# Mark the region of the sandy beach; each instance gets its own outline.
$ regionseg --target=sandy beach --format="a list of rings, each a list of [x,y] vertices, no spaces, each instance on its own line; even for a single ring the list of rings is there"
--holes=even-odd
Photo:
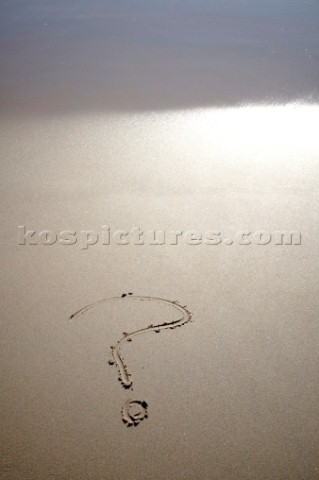
[[[267,479],[315,479],[317,474],[318,407],[318,140],[316,130],[317,106],[289,106],[212,109],[151,114],[26,118],[6,117],[1,121],[4,135],[1,178],[3,223],[2,274],[2,366],[3,448],[2,479],[40,479],[170,478]],[[95,244],[84,248],[79,242],[69,245],[40,243],[39,232],[45,230],[59,232],[66,230],[100,232],[103,224],[115,229],[222,231],[223,243],[216,245],[190,245],[181,238],[177,245]],[[122,388],[115,365],[110,366],[111,348],[124,333],[180,318],[177,311],[158,302],[134,302],[128,294],[159,297],[185,305],[192,315],[192,322],[176,329],[141,334],[122,347],[122,355],[134,382],[133,391]],[[302,245],[224,244],[238,231],[301,231]],[[121,408],[128,399],[148,401],[148,418],[131,430],[122,423]],[[36,231],[37,244],[19,244],[18,225]],[[119,295],[117,302],[101,302],[71,321],[69,316],[86,305]]]
[[[1,448],[0,479],[9,480],[318,480],[319,469],[318,352],[319,274],[319,188],[318,87],[319,69],[318,2],[195,0],[58,2],[9,0],[1,3],[0,29],[1,158],[0,167],[1,201]]]

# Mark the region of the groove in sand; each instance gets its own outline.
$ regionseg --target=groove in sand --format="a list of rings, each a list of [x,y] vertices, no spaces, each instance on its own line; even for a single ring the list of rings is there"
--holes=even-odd
[[[191,321],[192,315],[190,311],[184,306],[180,305],[177,301],[173,301],[158,297],[144,296],[135,296],[131,293],[103,299],[85,306],[74,313],[70,316],[70,320],[85,313],[91,308],[101,303],[113,301],[127,301],[128,298],[135,301],[150,301],[165,304],[171,306],[181,313],[182,317],[176,320],[169,322],[165,322],[155,325],[151,324],[146,327],[138,329],[132,332],[123,332],[123,336],[115,344],[111,346],[112,358],[109,362],[110,365],[116,364],[118,371],[118,378],[124,388],[127,389],[132,388],[133,382],[131,377],[121,355],[121,348],[123,343],[132,341],[135,336],[152,331],[158,334],[161,330],[172,329],[180,327]],[[147,403],[143,401],[128,400],[122,409],[122,420],[127,426],[136,425],[144,418],[147,418]],[[142,411],[138,414],[132,415],[128,412],[132,405],[138,405]]]

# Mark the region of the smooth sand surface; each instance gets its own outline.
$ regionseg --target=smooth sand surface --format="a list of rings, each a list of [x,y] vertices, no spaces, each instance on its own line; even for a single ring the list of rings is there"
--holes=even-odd
[[[309,102],[319,102],[319,0],[111,0],[66,0],[62,1],[44,0],[2,0],[0,22],[0,58],[2,67],[0,77],[1,109],[7,112],[64,112],[93,112],[177,109],[211,106],[237,105],[246,102],[258,103],[287,102],[302,98]]]
[[[216,109],[211,108],[152,114],[100,114],[41,116],[4,115],[0,124],[3,133],[1,175],[2,246],[1,253],[2,303],[1,321],[2,449],[1,480],[150,480],[314,480],[318,478],[318,421],[319,203],[319,177],[318,106],[296,105]],[[302,234],[302,245],[188,245],[182,241],[177,245],[92,245],[85,249],[79,245],[18,245],[18,225],[37,230],[98,230],[108,224],[112,229],[207,230],[222,231],[226,238],[238,231],[260,231],[299,230]],[[130,296],[98,304],[70,321],[70,316],[85,305],[129,292],[135,295],[157,297],[179,302],[192,313],[192,322],[175,329],[141,334],[122,347],[122,354],[133,381],[133,391],[122,388],[115,365],[109,365],[111,347],[127,332],[179,319],[179,312],[161,302],[136,302]],[[148,416],[137,427],[127,428],[122,422],[121,409],[129,398],[148,403]]]

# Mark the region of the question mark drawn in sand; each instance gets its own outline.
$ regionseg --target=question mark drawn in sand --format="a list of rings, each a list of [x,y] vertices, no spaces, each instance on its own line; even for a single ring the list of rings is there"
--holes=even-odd
[[[138,301],[147,301],[165,304],[170,306],[182,313],[182,317],[176,320],[169,322],[165,322],[155,325],[151,325],[134,331],[129,333],[124,332],[123,337],[118,340],[117,343],[111,346],[112,357],[109,361],[109,365],[116,365],[118,370],[118,379],[125,389],[132,389],[133,384],[132,377],[127,368],[121,355],[121,348],[124,343],[131,342],[135,336],[148,332],[153,332],[158,333],[162,330],[173,329],[180,327],[191,321],[192,315],[186,307],[181,305],[176,301],[172,301],[158,297],[142,296],[134,296],[130,293],[117,297],[106,298],[85,306],[71,315],[70,320],[85,313],[91,308],[101,303],[113,301],[127,301],[127,299]],[[121,411],[123,423],[129,427],[136,426],[144,419],[148,417],[148,403],[144,400],[134,400],[128,399],[123,406]]]

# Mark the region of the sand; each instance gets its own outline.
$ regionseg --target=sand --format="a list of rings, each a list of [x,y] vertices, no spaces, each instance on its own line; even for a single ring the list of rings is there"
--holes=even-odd
[[[316,104],[319,100],[319,48],[318,37],[319,3],[315,0],[296,1],[290,0],[151,0],[124,0],[117,2],[110,0],[65,0],[61,3],[51,0],[30,0],[22,2],[17,0],[2,0],[0,22],[0,54],[2,69],[0,78],[1,110],[7,112],[65,113],[110,112],[158,111],[201,107],[238,105],[242,103],[280,103],[302,99]]]
[[[0,9],[1,181],[1,425],[2,429],[0,480],[317,480],[319,475],[318,347],[319,279],[319,121],[318,2],[283,0],[170,0],[72,1],[2,0]]]
[[[5,480],[80,480],[131,479],[316,480],[318,473],[318,300],[319,270],[318,223],[319,147],[317,131],[319,107],[296,104],[217,109],[213,108],[136,114],[2,115],[1,128],[3,133],[1,174],[2,246],[2,314],[1,318],[2,448],[1,478]],[[301,231],[301,244],[289,245],[189,244],[181,236],[177,245],[124,245],[95,243],[84,248],[82,243],[43,245],[37,236],[43,229],[58,233],[64,230],[101,232],[103,224],[113,231],[137,228],[170,231],[222,232],[224,241],[239,231]],[[122,387],[111,350],[124,335],[132,342],[121,342],[121,354],[134,389]],[[176,303],[191,314],[191,321],[177,329],[153,327],[180,320],[182,314],[169,303],[133,300],[137,296],[161,298]],[[19,225],[36,231],[37,245],[19,245]],[[130,429],[123,422],[123,409],[127,419],[140,420]],[[90,303],[93,307],[69,319],[73,314]],[[141,335],[129,336],[135,330],[144,330]],[[115,301],[98,301],[119,296]]]

